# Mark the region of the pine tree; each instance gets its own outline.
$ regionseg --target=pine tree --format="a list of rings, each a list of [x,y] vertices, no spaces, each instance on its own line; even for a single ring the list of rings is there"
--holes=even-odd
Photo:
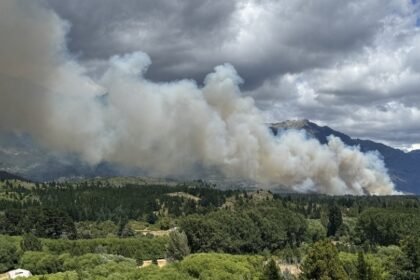
[[[267,263],[264,268],[264,280],[279,280],[283,279],[280,274],[277,266],[276,262],[271,258]]]
[[[42,249],[42,244],[40,240],[34,235],[32,233],[28,233],[23,236],[23,237],[20,244],[22,251],[41,251]]]
[[[402,252],[403,254],[396,259],[395,264],[390,274],[394,277],[391,279],[406,280],[420,279],[420,237],[416,236],[409,236],[401,242],[402,244]]]
[[[369,274],[369,267],[364,257],[363,251],[358,253],[357,266],[357,276],[359,280],[368,280],[370,279]]]
[[[342,219],[342,215],[341,210],[338,206],[334,204],[335,205],[330,206],[328,213],[328,219],[327,232],[327,236],[334,236],[341,225],[343,220]]]
[[[302,272],[300,279],[305,280],[319,280],[324,279],[345,280],[349,279],[340,260],[338,256],[338,252],[336,248],[331,242],[327,240],[323,240],[316,243],[311,246],[301,268]]]

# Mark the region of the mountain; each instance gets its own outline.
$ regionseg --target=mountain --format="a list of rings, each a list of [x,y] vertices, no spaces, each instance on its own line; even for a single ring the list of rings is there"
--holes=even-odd
[[[16,180],[29,182],[28,180],[22,177],[12,174],[8,172],[2,171],[0,169],[0,181],[9,180]]]
[[[351,137],[338,131],[334,130],[327,126],[319,126],[316,124],[307,120],[299,120],[293,121],[292,120],[270,124],[270,128],[274,135],[278,135],[281,131],[290,129],[305,130],[308,136],[318,139],[322,143],[327,143],[327,137],[331,135],[338,137],[346,144],[350,146],[358,146],[362,152],[374,151],[378,151],[382,156],[390,175],[398,190],[410,193],[420,194],[420,150],[415,150],[410,152],[406,152],[380,143],[369,140],[364,140]]]
[[[82,161],[77,155],[69,153],[52,152],[36,143],[27,133],[0,133],[0,170],[27,178],[31,180],[41,182],[46,181],[85,178],[89,178],[99,176],[118,176],[139,175],[138,171],[131,168],[126,168],[107,162],[103,162],[95,166],[92,166]]]
[[[95,166],[91,166],[83,162],[77,155],[73,154],[52,152],[39,145],[27,134],[11,133],[0,133],[0,169],[35,181],[46,181],[66,179],[120,176],[135,176],[144,175],[139,170],[132,168],[128,168],[107,162],[103,162]],[[416,150],[411,152],[405,152],[374,141],[352,138],[345,134],[335,130],[327,126],[320,126],[307,120],[300,120],[296,121],[287,121],[270,124],[269,126],[274,135],[278,135],[283,130],[292,129],[305,130],[308,136],[316,138],[322,143],[326,143],[328,135],[333,135],[339,138],[346,144],[352,146],[359,146],[361,151],[365,152],[372,151],[378,151],[382,156],[390,175],[398,190],[410,193],[415,193],[420,194],[420,150]],[[219,179],[217,179],[218,184],[223,185]],[[225,181],[231,184],[230,180]]]

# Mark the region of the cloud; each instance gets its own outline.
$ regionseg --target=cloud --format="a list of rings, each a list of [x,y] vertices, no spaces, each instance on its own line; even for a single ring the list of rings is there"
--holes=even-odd
[[[158,81],[169,81],[186,78],[200,81],[217,65],[227,62],[234,65],[245,81],[240,87],[256,100],[257,106],[266,111],[267,119],[275,121],[292,118],[308,118],[334,127],[355,136],[381,141],[397,146],[410,145],[417,142],[418,120],[415,113],[419,107],[417,74],[420,68],[419,56],[418,19],[420,15],[420,4],[407,0],[380,1],[376,0],[339,2],[334,0],[306,1],[241,0],[233,1],[142,1],[124,0],[117,3],[108,0],[72,1],[45,0],[46,4],[73,25],[68,34],[70,52],[78,57],[82,64],[99,76],[106,70],[108,57],[129,52],[142,51],[147,52],[154,61],[146,74],[148,78]],[[377,115],[394,111],[393,116],[381,121],[373,121],[369,115],[362,114],[363,110],[373,112]],[[407,123],[398,118],[406,117],[408,113],[400,113],[397,109],[412,112]]]
[[[105,60],[112,55],[138,51],[145,51],[154,59],[154,64],[149,71],[148,75],[157,80],[169,80],[190,77],[202,79],[206,72],[210,71],[215,65],[222,63],[224,59],[220,57],[215,60],[217,49],[215,42],[224,41],[226,37],[230,37],[228,27],[231,13],[236,9],[235,1],[196,1],[192,0],[184,1],[139,1],[127,0],[117,3],[113,1],[74,1],[68,2],[48,0],[48,4],[62,17],[72,22],[73,27],[69,34],[70,39],[69,46],[70,50],[87,60],[96,59]]]
[[[114,54],[138,51],[145,51],[153,58],[155,66],[151,67],[149,75],[156,80],[169,80],[188,77],[200,79],[216,65],[225,62],[231,63],[241,72],[246,81],[245,87],[255,88],[268,79],[284,73],[302,71],[309,68],[328,66],[339,57],[354,53],[371,44],[378,30],[382,29],[383,21],[392,13],[397,14],[406,13],[407,3],[397,0],[384,2],[379,0],[338,2],[331,0],[314,1],[309,3],[303,0],[293,1],[265,1],[249,0],[227,1],[161,1],[157,2],[124,0],[117,3],[110,1],[66,1],[48,0],[49,5],[55,9],[62,17],[69,20],[74,25],[69,34],[71,52],[80,53],[84,59],[105,59]]]
[[[243,81],[231,64],[223,64],[215,67],[211,73],[206,75],[202,85],[187,79],[159,83],[146,78],[152,60],[147,54],[140,52],[115,55],[103,62],[103,72],[92,76],[79,61],[67,52],[65,37],[69,27],[54,12],[36,2],[5,0],[0,3],[0,35],[7,43],[0,47],[0,109],[0,128],[4,130],[17,130],[29,133],[49,148],[76,153],[91,164],[107,161],[138,167],[152,174],[162,176],[173,175],[190,176],[198,167],[207,170],[213,170],[229,178],[240,178],[267,184],[279,185],[299,191],[311,190],[331,194],[393,194],[394,189],[383,163],[375,153],[364,154],[355,148],[346,147],[338,138],[330,138],[328,145],[323,145],[299,132],[287,132],[275,138],[264,124],[263,114],[255,105],[254,98],[243,96],[239,86]]]
[[[335,64],[327,67],[307,69],[298,73],[281,75],[253,91],[248,93],[257,99],[257,103],[268,111],[267,115],[271,120],[293,118],[308,118],[333,127],[356,137],[369,138],[396,146],[402,146],[417,143],[419,138],[420,121],[419,117],[420,105],[419,93],[420,83],[419,59],[420,39],[420,30],[415,26],[416,18],[416,10],[414,6],[412,10],[408,9],[404,15],[392,14],[385,20],[382,29],[375,34],[372,44],[366,46],[358,52],[337,60]]]

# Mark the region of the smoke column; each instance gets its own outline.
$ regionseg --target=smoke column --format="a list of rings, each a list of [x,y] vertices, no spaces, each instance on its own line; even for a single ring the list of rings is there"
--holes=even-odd
[[[391,194],[396,192],[383,163],[375,153],[363,154],[358,149],[345,146],[339,139],[331,137],[327,145],[321,145],[318,141],[306,138],[302,132],[289,131],[275,138],[264,123],[261,113],[255,105],[252,98],[242,96],[238,86],[242,81],[232,66],[228,64],[218,66],[205,78],[203,86],[198,86],[194,80],[182,80],[169,83],[159,83],[146,80],[144,76],[151,61],[146,54],[139,52],[111,57],[106,70],[99,78],[93,79],[66,49],[66,34],[70,26],[53,12],[36,1],[2,0],[0,6],[0,130],[16,130],[28,132],[44,145],[53,149],[78,153],[83,159],[92,164],[107,161],[138,167],[153,174],[162,176],[191,174],[196,166],[219,171],[227,177],[247,179],[263,183],[279,184],[301,192],[311,191],[332,194]]]

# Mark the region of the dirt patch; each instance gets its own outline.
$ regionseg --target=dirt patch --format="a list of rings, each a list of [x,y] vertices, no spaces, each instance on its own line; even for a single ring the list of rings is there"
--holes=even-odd
[[[183,192],[172,192],[174,193],[169,193],[166,195],[173,197],[179,197],[188,199],[193,200],[197,202],[201,199],[200,198],[190,194]]]
[[[293,275],[294,276],[299,276],[299,273],[300,275],[302,271],[300,269],[298,265],[294,264],[280,264],[278,265],[280,269],[283,273],[287,271]]]
[[[136,233],[144,235],[151,235],[159,237],[162,236],[168,236],[170,232],[170,230],[149,230],[145,229],[147,230],[135,230]]]
[[[167,265],[168,263],[166,259],[158,259],[157,261],[157,265],[160,269],[161,268]],[[139,268],[143,268],[149,266],[153,264],[153,261],[151,260],[145,260],[141,266],[139,266]]]

